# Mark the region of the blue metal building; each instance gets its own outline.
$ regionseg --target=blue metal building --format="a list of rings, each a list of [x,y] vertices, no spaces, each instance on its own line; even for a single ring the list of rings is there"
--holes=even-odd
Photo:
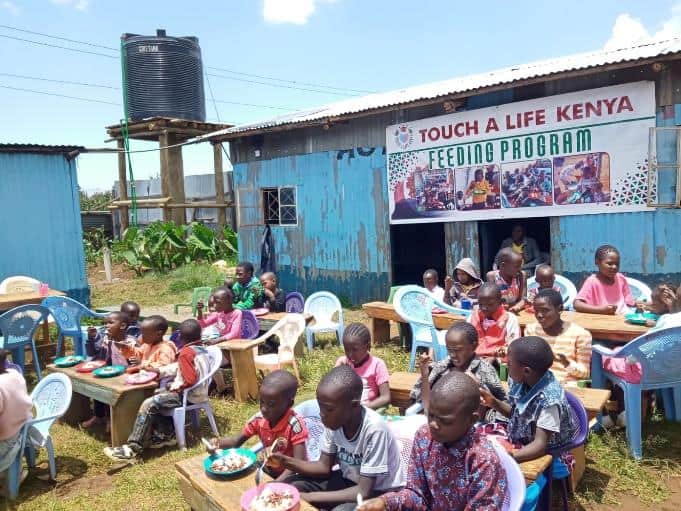
[[[681,38],[629,48],[571,56],[489,73],[348,100],[315,109],[278,117],[262,123],[238,126],[212,134],[211,142],[230,142],[241,257],[258,264],[264,223],[272,225],[282,288],[308,293],[325,288],[355,303],[386,298],[390,285],[419,282],[424,268],[433,267],[450,274],[460,257],[471,257],[487,270],[502,238],[508,236],[512,221],[471,221],[428,224],[390,225],[385,148],[387,126],[441,115],[446,112],[481,108],[554,95],[646,80],[655,82],[656,123],[660,128],[681,126]],[[605,242],[616,245],[622,253],[622,271],[651,285],[662,281],[681,282],[680,194],[677,158],[677,130],[656,138],[657,154],[670,166],[657,176],[659,202],[670,206],[647,212],[527,218],[528,231],[550,255],[554,268],[577,283],[594,269],[594,249]],[[649,133],[641,133],[647,144]]]
[[[86,273],[82,237],[79,196],[76,167],[76,156],[82,148],[74,146],[52,146],[17,144],[0,144],[0,246],[0,281],[12,275],[26,275],[47,283],[51,288],[63,291],[73,298],[89,304],[89,290]]]

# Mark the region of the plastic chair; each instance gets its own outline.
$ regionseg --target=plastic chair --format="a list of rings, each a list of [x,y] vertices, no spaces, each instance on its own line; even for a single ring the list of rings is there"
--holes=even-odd
[[[300,336],[305,330],[306,323],[303,315],[291,313],[285,316],[280,320],[268,331],[258,338],[264,340],[274,335],[279,339],[279,345],[277,353],[258,355],[258,346],[253,347],[254,361],[256,369],[265,372],[270,372],[280,369],[285,365],[292,365],[298,382],[300,383],[300,376],[294,352],[297,343]]]
[[[255,339],[258,337],[260,328],[257,318],[254,313],[249,310],[242,310],[241,327],[241,335],[242,339]]]
[[[432,310],[434,305],[444,310],[465,316],[470,315],[471,311],[452,307],[433,298],[426,289],[413,285],[408,285],[400,288],[396,293],[394,299],[395,310],[410,326],[412,333],[412,346],[409,365],[409,370],[413,372],[415,365],[417,348],[433,349],[436,361],[441,360],[447,356],[444,341],[445,332],[436,330],[433,323]]]
[[[408,337],[406,329],[406,325],[398,321],[399,336],[401,345],[403,349],[406,347],[408,341]],[[389,304],[393,304],[395,295],[398,290],[404,286],[392,286],[390,289],[389,295],[386,301]]]
[[[325,331],[334,331],[337,336],[339,345],[341,344],[344,330],[343,313],[342,305],[335,295],[326,291],[320,291],[309,296],[305,302],[304,309],[304,313],[310,313],[314,318],[314,324],[306,326],[306,337],[308,349],[312,350],[314,346],[314,334]],[[333,317],[338,312],[338,320],[334,322]]]
[[[681,358],[681,326],[649,332],[631,341],[617,351],[611,350],[599,345],[592,345],[592,361],[591,378],[593,388],[605,388],[606,379],[623,389],[625,402],[626,430],[627,439],[632,456],[636,459],[642,458],[641,435],[641,392],[647,390],[670,389],[662,394],[668,398],[665,402],[665,409],[668,405],[678,413],[681,409],[681,367],[678,362]],[[629,364],[639,364],[641,369],[641,379],[639,383],[631,383],[603,368],[603,355],[623,359]]]
[[[320,444],[320,440],[324,430],[324,426],[321,420],[319,405],[316,399],[311,399],[294,406],[294,410],[305,422],[309,434],[306,443],[306,453],[307,461],[313,462],[319,460],[321,453]],[[259,442],[250,449],[255,453],[263,449],[263,444]]]
[[[184,303],[174,304],[174,313],[178,314],[179,307],[191,307],[192,311],[192,316],[196,317],[197,313],[197,305],[199,301],[204,302],[202,303],[207,304],[212,292],[212,287],[197,287],[193,289],[191,300],[191,303]]]
[[[505,499],[502,508],[503,511],[518,511],[523,508],[525,500],[526,489],[524,476],[518,464],[513,457],[509,455],[503,447],[496,442],[494,436],[487,436],[492,444],[500,460],[506,474],[507,484],[507,490]]]
[[[393,304],[395,295],[399,289],[404,286],[392,286],[390,289],[389,295],[387,301],[386,299],[386,303],[391,304]]]
[[[568,468],[559,458],[561,454],[568,452],[575,448],[582,446],[586,441],[589,429],[589,424],[587,412],[582,403],[576,396],[566,390],[565,395],[567,400],[577,419],[579,427],[578,432],[569,444],[558,449],[549,450],[549,454],[553,455],[552,476],[552,480],[561,480],[561,492],[563,507],[564,511],[568,511],[568,488],[567,483],[570,474]]]
[[[39,291],[41,282],[28,276],[13,276],[5,279],[0,283],[0,293],[6,294],[19,293],[35,292]]]
[[[642,282],[638,280],[629,277],[625,277],[630,289],[632,296],[635,301],[644,301],[650,303],[651,299],[652,292],[649,286]]]
[[[305,300],[302,294],[298,292],[291,292],[287,293],[285,303],[285,309],[287,313],[303,313],[305,304]]]
[[[564,276],[556,274],[555,277],[555,283],[561,290],[561,295],[563,299],[563,304],[566,310],[567,309],[571,308],[577,294],[577,290],[574,284]],[[528,292],[531,289],[538,288],[535,276],[533,276],[528,278],[527,283]]]
[[[86,355],[85,343],[87,339],[87,333],[84,333],[81,328],[81,321],[84,316],[96,318],[105,318],[108,313],[98,313],[94,311],[77,301],[67,297],[46,297],[41,304],[48,309],[50,313],[54,318],[59,330],[56,353],[57,358],[61,355],[65,336],[73,338],[74,349],[75,355]]]
[[[46,320],[51,311],[40,305],[27,304],[17,307],[6,312],[0,315],[0,332],[2,332],[2,337],[0,337],[0,347],[8,350],[12,352],[12,361],[16,364],[20,366],[23,373],[25,368],[25,346],[31,344],[33,362],[38,380],[42,379],[38,355],[34,337],[35,333],[42,322]]]
[[[540,474],[534,482],[525,488],[525,498],[520,511],[535,511],[546,486],[547,480],[546,476],[544,474]]]
[[[6,360],[5,361],[5,369],[11,369],[16,371],[23,375],[23,371],[22,367],[17,364],[12,363]]]
[[[44,446],[47,450],[50,476],[53,481],[56,477],[56,466],[53,445],[49,430],[54,421],[65,413],[70,405],[72,393],[72,387],[70,379],[65,374],[54,373],[48,375],[36,385],[31,394],[31,398],[36,414],[34,418],[27,421],[21,429],[21,446],[17,457],[10,467],[8,475],[9,483],[9,497],[12,501],[18,494],[22,461],[22,455],[26,456],[29,467],[35,467],[36,451]]]
[[[404,467],[410,467],[412,450],[415,435],[420,428],[427,423],[427,418],[423,415],[413,415],[400,420],[386,421],[387,425],[393,436],[398,441],[400,448],[400,455]]]
[[[209,398],[205,402],[195,403],[191,403],[188,399],[189,393],[194,389],[203,385],[208,385],[219,368],[222,362],[222,351],[216,346],[208,346],[204,347],[194,347],[195,350],[199,351],[198,356],[202,352],[210,358],[210,364],[208,373],[193,386],[183,391],[182,402],[182,406],[169,410],[164,410],[162,415],[172,417],[179,448],[186,451],[185,431],[186,413],[190,413],[193,427],[197,430],[199,429],[199,411],[203,410],[206,414],[213,433],[217,437],[219,434]]]

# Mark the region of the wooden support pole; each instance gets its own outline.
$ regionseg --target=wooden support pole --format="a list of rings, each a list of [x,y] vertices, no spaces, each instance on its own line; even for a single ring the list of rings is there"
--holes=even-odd
[[[169,150],[165,149],[170,143],[170,134],[164,130],[159,137],[159,145],[161,150],[159,151],[160,157],[161,190],[161,195],[164,197],[171,197],[169,181],[169,158],[168,156]],[[168,222],[171,218],[170,208],[163,208],[163,220]]]
[[[166,150],[168,154],[168,172],[169,170],[168,180],[171,203],[185,203],[184,174],[183,169],[182,146],[175,146]],[[176,208],[171,210],[170,217],[177,225],[184,225],[186,222],[186,210]],[[181,138],[169,133],[169,140],[171,146],[181,142]]]
[[[224,182],[223,167],[222,148],[222,144],[218,143],[213,145],[214,159],[215,188],[216,200],[217,203],[225,203]],[[223,228],[226,222],[226,212],[224,208],[218,208],[217,211],[218,237],[223,238]]]
[[[119,198],[121,200],[128,201],[127,180],[126,153],[123,151],[125,148],[123,140],[118,140],[117,145],[119,150],[118,155]],[[120,209],[119,219],[120,217],[120,235],[122,236],[123,232],[128,228],[129,224],[128,207],[124,207]]]

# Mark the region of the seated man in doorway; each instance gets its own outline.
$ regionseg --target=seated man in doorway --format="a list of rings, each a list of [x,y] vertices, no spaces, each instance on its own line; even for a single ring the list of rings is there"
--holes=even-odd
[[[506,248],[510,248],[515,252],[520,254],[523,258],[522,270],[528,275],[533,275],[536,267],[543,262],[536,240],[530,237],[526,236],[526,231],[523,225],[517,224],[512,228],[511,237],[504,239],[500,247],[500,251]]]

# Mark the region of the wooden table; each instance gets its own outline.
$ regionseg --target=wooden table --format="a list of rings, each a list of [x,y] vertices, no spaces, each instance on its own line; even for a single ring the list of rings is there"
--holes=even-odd
[[[264,342],[264,340],[244,339],[235,339],[233,340],[223,341],[215,345],[221,349],[228,351],[231,363],[234,387],[234,393],[237,401],[242,402],[252,399],[257,400],[259,391],[254,359],[253,348]]]
[[[73,368],[59,368],[50,364],[47,369],[51,372],[59,372],[68,375],[73,387],[73,395],[69,409],[64,417],[68,421],[76,424],[92,415],[90,399],[94,399],[110,406],[111,416],[111,440],[112,446],[119,446],[125,443],[132,430],[140,406],[144,400],[152,395],[158,384],[154,382],[141,385],[127,385],[124,381],[125,375],[109,378],[98,378],[89,373],[79,373]]]
[[[627,323],[622,316],[616,315],[587,314],[570,311],[566,311],[561,314],[564,320],[573,322],[590,331],[594,339],[608,341],[620,344],[624,344],[648,331],[648,327]],[[395,310],[394,306],[385,302],[372,302],[362,305],[363,310],[370,318],[370,328],[373,343],[387,342],[389,338],[389,321],[405,323]],[[449,313],[433,314],[433,321],[436,328],[442,330],[446,330],[455,322],[465,320],[463,316]],[[528,324],[537,322],[533,314],[523,311],[518,316],[520,326],[523,330]]]
[[[255,485],[253,470],[248,471],[240,477],[227,479],[212,477],[206,474],[203,467],[203,460],[207,454],[203,454],[178,462],[175,466],[180,488],[185,499],[193,511],[214,511],[218,510],[237,511],[241,510],[240,503],[241,495]],[[317,508],[302,500],[299,511],[315,511]],[[267,475],[263,475],[266,481],[270,480]]]

